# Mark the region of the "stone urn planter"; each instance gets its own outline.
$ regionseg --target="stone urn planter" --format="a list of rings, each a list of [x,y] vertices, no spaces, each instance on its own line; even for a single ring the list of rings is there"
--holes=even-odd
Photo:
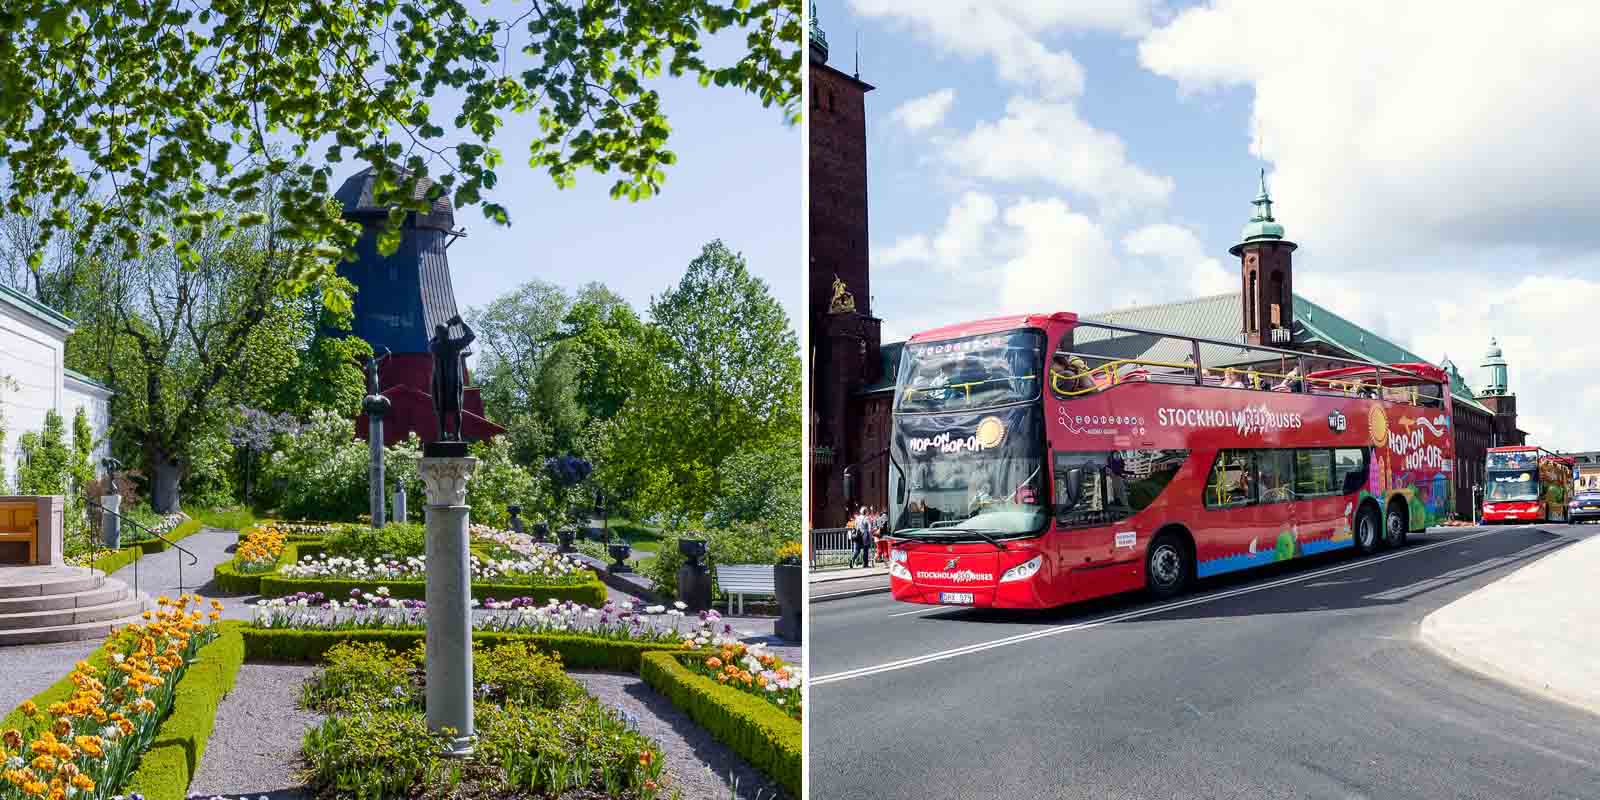
[[[800,642],[802,638],[802,628],[801,624],[803,573],[802,566],[796,561],[792,563],[780,563],[774,566],[774,576],[775,590],[779,611],[779,618],[774,624],[774,635],[788,641]]]
[[[625,541],[611,543],[608,547],[608,551],[615,562],[608,566],[608,571],[613,574],[618,574],[631,572],[631,568],[625,563],[631,552],[631,545]]]
[[[557,533],[559,543],[558,552],[565,553],[569,553],[574,552],[573,544],[576,538],[576,531],[572,529],[562,529]]]
[[[679,600],[685,603],[689,611],[696,612],[710,609],[712,602],[712,578],[709,568],[703,561],[707,551],[707,542],[703,539],[684,538],[678,541],[679,551],[687,560],[677,571],[677,593]]]
[[[533,529],[533,536],[535,541],[539,543],[546,543],[549,539],[549,526],[547,523],[539,522],[534,524]]]

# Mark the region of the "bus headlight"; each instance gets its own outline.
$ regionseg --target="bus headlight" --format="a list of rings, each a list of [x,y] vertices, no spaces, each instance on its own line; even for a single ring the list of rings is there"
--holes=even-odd
[[[1028,579],[1036,574],[1042,565],[1042,555],[1033,558],[1028,561],[1008,569],[1000,578],[1000,582],[1005,582]]]
[[[907,581],[912,581],[912,576],[908,569],[898,560],[891,560],[889,571],[892,578],[896,578]]]

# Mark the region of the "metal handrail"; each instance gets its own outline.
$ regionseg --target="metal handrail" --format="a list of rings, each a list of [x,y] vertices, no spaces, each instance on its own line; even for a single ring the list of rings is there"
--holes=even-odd
[[[93,498],[87,498],[88,504],[97,509],[103,514],[110,514],[118,518],[121,523],[130,523],[135,527],[144,531],[152,537],[166,543],[172,548],[189,557],[191,567],[199,564],[197,555],[152,529],[125,515],[107,508]],[[139,573],[138,564],[142,559],[143,551],[133,559],[134,575],[134,591],[136,595],[139,590]],[[181,556],[178,560],[179,586],[179,595],[186,594],[186,586],[183,576],[183,561]],[[91,537],[91,555],[90,568],[93,569],[94,554],[98,549]]]

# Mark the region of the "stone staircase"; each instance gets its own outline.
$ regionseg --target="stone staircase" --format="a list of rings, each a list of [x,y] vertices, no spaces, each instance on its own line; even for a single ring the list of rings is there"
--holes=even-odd
[[[125,583],[84,568],[45,566],[0,567],[0,646],[74,641],[104,638],[112,627],[140,620],[140,613],[151,607],[148,597],[133,592]]]

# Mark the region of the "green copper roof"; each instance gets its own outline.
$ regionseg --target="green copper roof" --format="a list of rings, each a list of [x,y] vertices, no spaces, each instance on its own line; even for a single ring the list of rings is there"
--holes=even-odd
[[[18,309],[27,315],[33,317],[69,334],[75,329],[75,325],[70,318],[24,294],[4,285],[0,285],[0,302],[4,302]]]
[[[1273,218],[1271,207],[1272,202],[1265,183],[1263,168],[1260,174],[1260,191],[1252,203],[1256,207],[1256,212],[1242,230],[1241,241],[1246,242],[1262,239],[1282,239],[1284,235],[1284,227]]]

